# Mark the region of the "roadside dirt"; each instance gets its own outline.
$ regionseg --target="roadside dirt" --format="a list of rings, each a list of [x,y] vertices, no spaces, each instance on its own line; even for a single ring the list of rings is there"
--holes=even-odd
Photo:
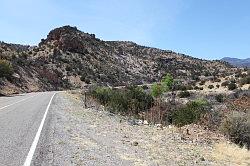
[[[81,97],[77,94],[65,93],[61,93],[54,99],[57,104],[52,107],[53,115],[52,121],[53,129],[53,138],[50,144],[52,151],[47,153],[43,165],[78,165],[97,166],[101,165],[110,166],[114,165],[127,166],[133,165],[137,166],[182,165],[250,165],[249,151],[246,151],[230,144],[222,137],[205,130],[200,127],[195,125],[187,126],[182,129],[177,128],[173,126],[163,127],[144,125],[130,125],[126,117],[115,115],[105,111],[99,111],[93,108],[84,109]],[[240,154],[241,158],[233,156],[233,152]],[[190,132],[188,135],[184,133],[188,127]],[[226,153],[224,152],[230,149],[230,152]],[[223,148],[223,152],[220,150]]]

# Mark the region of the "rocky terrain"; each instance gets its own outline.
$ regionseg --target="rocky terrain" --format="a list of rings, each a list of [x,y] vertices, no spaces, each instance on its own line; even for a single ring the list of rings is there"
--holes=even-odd
[[[250,68],[250,58],[243,59],[233,58],[227,57],[225,57],[220,60],[225,61],[229,63],[234,66],[241,67],[246,67]]]
[[[211,75],[216,76],[233,74],[235,69],[231,67],[228,63],[220,61],[211,61],[194,58],[189,56],[171,51],[141,46],[129,41],[103,41],[95,37],[95,35],[82,32],[75,27],[68,26],[64,26],[50,31],[46,39],[42,39],[38,46],[26,46],[15,44],[0,43],[0,59],[9,62],[14,71],[9,78],[3,77],[0,78],[0,93],[5,94],[24,92],[50,90],[72,89],[81,87],[86,83],[96,83],[115,86],[129,84],[136,84],[149,83],[157,81],[166,73],[171,73],[176,79],[191,80],[203,75]]]

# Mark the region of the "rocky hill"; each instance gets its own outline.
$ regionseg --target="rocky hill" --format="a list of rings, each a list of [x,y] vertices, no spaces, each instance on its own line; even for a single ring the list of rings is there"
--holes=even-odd
[[[203,75],[227,75],[232,74],[233,70],[229,64],[225,62],[204,60],[171,51],[137,45],[138,44],[128,41],[103,41],[95,37],[95,35],[82,32],[75,27],[68,26],[64,26],[50,31],[46,39],[42,39],[38,46],[25,46],[14,44],[0,43],[0,59],[10,62],[14,72],[10,78],[4,77],[0,78],[0,93],[14,93],[31,91],[54,90],[72,89],[81,87],[86,83],[96,83],[116,86],[131,83],[135,84],[150,83],[159,80],[165,73],[171,73],[176,78],[191,80]]]
[[[222,58],[221,60],[229,63],[234,66],[241,67],[246,67],[250,68],[250,58],[243,59],[233,58],[227,57]]]

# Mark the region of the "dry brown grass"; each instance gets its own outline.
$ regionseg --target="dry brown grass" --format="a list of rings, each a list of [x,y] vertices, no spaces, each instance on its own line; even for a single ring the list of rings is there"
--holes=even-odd
[[[249,151],[245,148],[241,148],[234,144],[226,143],[217,143],[219,144],[215,144],[215,146],[212,155],[215,160],[219,161],[223,161],[228,162],[232,165],[249,166],[250,164],[250,151]]]

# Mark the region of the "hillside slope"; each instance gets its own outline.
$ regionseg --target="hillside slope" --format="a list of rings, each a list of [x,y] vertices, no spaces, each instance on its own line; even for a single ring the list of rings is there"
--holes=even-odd
[[[80,87],[86,82],[97,83],[109,85],[124,85],[130,83],[136,84],[149,83],[159,80],[165,73],[170,73],[177,78],[181,78],[186,80],[190,80],[202,75],[219,75],[224,74],[228,75],[232,72],[231,67],[228,63],[219,61],[211,61],[198,59],[193,57],[171,51],[141,46],[129,41],[103,41],[95,37],[95,35],[82,32],[75,27],[68,26],[64,26],[50,31],[46,39],[42,39],[38,46],[25,46],[0,42],[0,59],[4,59],[10,61],[14,69],[14,73],[12,77],[8,79],[4,78],[0,78],[0,93],[17,93],[21,91],[26,92],[31,91],[54,90],[72,89]]]

